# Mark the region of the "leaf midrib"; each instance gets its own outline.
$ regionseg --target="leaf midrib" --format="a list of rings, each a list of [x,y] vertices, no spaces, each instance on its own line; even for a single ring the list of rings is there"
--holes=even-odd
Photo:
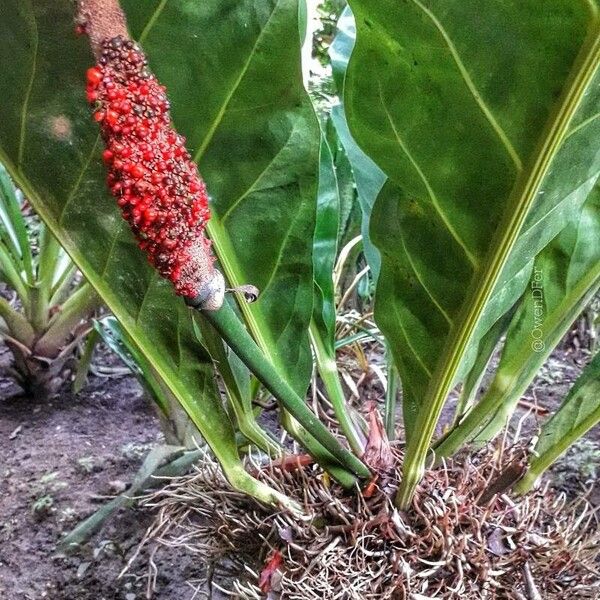
[[[413,436],[408,448],[406,464],[421,465],[425,459],[441,409],[451,387],[473,334],[496,283],[515,243],[549,168],[566,136],[570,123],[597,68],[600,52],[600,32],[597,19],[595,19],[571,71],[570,84],[566,86],[556,112],[544,130],[533,167],[517,179],[509,200],[505,216],[498,230],[500,238],[496,244],[492,244],[492,252],[487,262],[489,266],[483,270],[483,283],[476,286],[464,304],[466,311],[464,318],[458,320],[459,328],[453,336],[439,360],[435,378],[431,380],[423,405],[427,409],[422,410],[416,426],[423,434],[419,436]]]

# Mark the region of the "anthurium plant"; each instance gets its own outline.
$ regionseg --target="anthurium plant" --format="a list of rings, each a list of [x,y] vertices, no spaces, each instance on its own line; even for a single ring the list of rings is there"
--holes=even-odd
[[[260,385],[276,399],[283,428],[339,483],[348,489],[372,482],[388,460],[385,436],[376,415],[357,412],[344,396],[335,360],[335,289],[332,270],[338,250],[340,193],[328,138],[319,125],[303,83],[300,60],[303,7],[297,0],[179,0],[156,2],[82,0],[76,7],[68,0],[5,1],[0,10],[2,96],[0,111],[0,160],[117,319],[141,355],[191,418],[234,487],[267,503],[298,511],[296,502],[254,478],[244,467],[235,437],[239,429],[263,456],[282,454],[282,447],[257,423],[253,400]],[[403,391],[404,475],[396,496],[397,507],[409,509],[428,463],[501,430],[527,383],[599,286],[600,224],[595,186],[600,168],[598,104],[599,98],[600,20],[595,2],[506,3],[423,0],[352,0],[334,49],[334,69],[341,100],[330,117],[353,172],[363,216],[362,243],[375,284],[375,320],[387,344],[391,374],[398,372]],[[548,426],[554,442],[541,450],[550,458],[600,418],[587,399],[598,371],[591,367],[566,404],[586,403],[586,416],[574,427],[567,409]],[[334,409],[327,417],[304,401],[314,359]],[[442,409],[452,390],[462,391],[454,425],[439,438],[434,437]],[[490,358],[504,334],[507,340],[495,375],[481,402],[473,401]],[[395,393],[387,393],[385,412],[386,430],[393,434]],[[549,462],[539,459],[521,488],[523,492]],[[376,429],[380,452],[369,452]],[[224,385],[215,385],[215,368]]]

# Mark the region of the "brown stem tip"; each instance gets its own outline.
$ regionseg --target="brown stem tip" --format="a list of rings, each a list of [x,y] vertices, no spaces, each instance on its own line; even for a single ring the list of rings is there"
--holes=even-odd
[[[90,39],[90,43],[95,56],[99,58],[102,51],[102,44],[104,40],[122,36],[125,40],[130,38],[127,28],[125,15],[117,0],[79,0],[77,10],[77,22],[79,26],[83,27]]]

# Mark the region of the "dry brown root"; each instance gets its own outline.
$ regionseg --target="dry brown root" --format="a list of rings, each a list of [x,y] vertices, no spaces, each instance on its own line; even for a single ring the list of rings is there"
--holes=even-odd
[[[144,503],[157,511],[157,518],[146,539],[154,544],[177,547],[213,564],[223,578],[213,578],[213,585],[228,588],[230,597],[302,600],[340,600],[513,599],[518,600],[600,598],[599,527],[597,514],[583,498],[569,505],[562,494],[553,493],[546,487],[520,499],[501,495],[482,507],[477,501],[499,472],[499,456],[491,448],[470,457],[451,462],[428,473],[408,514],[397,511],[386,494],[380,493],[366,499],[329,484],[327,479],[315,466],[291,471],[263,470],[260,477],[280,491],[301,500],[314,516],[310,522],[296,520],[287,515],[276,514],[230,489],[214,463],[207,459],[195,475],[175,481]],[[269,561],[282,564],[273,575],[264,570]],[[504,465],[514,459],[515,453],[507,452],[502,460]],[[262,572],[263,586],[267,596],[258,588]],[[273,561],[279,551],[283,561]],[[400,453],[396,450],[397,465],[401,463]]]

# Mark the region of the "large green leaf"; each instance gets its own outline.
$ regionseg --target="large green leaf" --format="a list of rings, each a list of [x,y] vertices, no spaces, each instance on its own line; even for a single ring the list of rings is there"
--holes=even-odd
[[[339,95],[343,95],[344,81],[349,60],[351,54],[355,43],[356,35],[356,28],[353,14],[349,6],[346,6],[338,19],[336,35],[328,51],[334,79]]]
[[[153,69],[169,91],[174,121],[188,140],[187,145],[199,166],[213,200],[209,232],[226,277],[232,287],[250,282],[262,291],[258,301],[241,309],[258,344],[301,396],[308,385],[312,364],[307,332],[312,310],[312,252],[319,145],[319,127],[301,79],[297,0],[211,0],[199,2],[180,0],[145,3],[128,0],[124,3],[133,35],[142,41]]]
[[[524,392],[530,384],[541,366],[597,291],[600,284],[600,188],[596,187],[584,205],[579,218],[573,221],[536,257],[531,282],[519,302],[519,306],[508,330],[500,361],[492,381],[479,402],[455,429],[451,431],[436,448],[436,456],[447,456],[459,449],[461,444],[472,439],[482,442],[492,439],[506,423]]]
[[[181,300],[176,299],[170,286],[155,275],[120,216],[115,201],[106,194],[97,130],[91,122],[84,96],[84,74],[92,59],[86,39],[76,39],[73,32],[73,7],[71,3],[49,0],[32,3],[12,1],[2,3],[0,19],[0,36],[4,50],[0,59],[1,82],[3,101],[0,105],[0,157],[37,211],[78,264],[85,275],[193,417],[199,427],[209,442],[226,461],[235,461],[237,454],[233,440],[233,431],[214,390],[212,368],[206,352],[196,340],[191,327],[191,316]],[[214,442],[219,437],[225,442],[218,447]]]
[[[370,240],[369,227],[370,217],[374,203],[386,179],[385,175],[372,159],[367,156],[356,143],[350,132],[342,104],[332,107],[331,118],[340,141],[346,153],[351,166],[355,181],[358,198],[362,213],[362,220],[361,231],[365,256],[371,269],[372,278],[376,281],[378,276],[380,265],[380,255]],[[347,5],[337,23],[338,31],[329,50],[333,73],[340,95],[342,95],[347,67],[355,43],[356,33],[354,18],[351,9]]]
[[[145,41],[151,66],[171,88],[174,119],[186,135],[216,201],[212,232],[231,283],[253,282],[265,291],[257,307],[249,309],[274,354],[293,366],[297,385],[306,378],[308,352],[306,338],[312,295],[310,247],[312,237],[315,143],[310,138],[314,121],[299,81],[296,2],[182,1],[125,3],[133,32]],[[84,71],[93,61],[87,40],[73,35],[73,3],[67,0],[8,0],[0,5],[0,38],[3,50],[0,60],[0,158],[43,218],[197,424],[229,474],[240,486],[249,483],[239,464],[232,428],[214,386],[211,360],[194,335],[189,311],[148,265],[105,187],[97,129],[91,122],[84,95]]]
[[[357,24],[357,40],[345,81],[345,109],[353,137],[389,177],[373,209],[370,234],[383,259],[376,300],[376,319],[391,343],[405,389],[419,408],[415,429],[421,433],[409,443],[401,503],[406,504],[423,468],[427,450],[444,401],[474,360],[477,342],[520,295],[528,279],[534,256],[553,238],[583,202],[597,178],[600,160],[597,144],[600,122],[596,117],[600,92],[597,71],[600,48],[600,31],[596,6],[584,1],[558,0],[550,4],[529,0],[518,3],[466,0],[351,0]]]
[[[534,455],[524,478],[517,486],[517,491],[524,492],[530,490],[541,474],[577,440],[600,422],[600,354],[597,354],[584,370],[555,414],[543,424],[538,442],[534,448]]]
[[[373,279],[377,280],[380,267],[380,256],[378,251],[372,243],[369,231],[369,223],[374,203],[386,179],[385,175],[369,157],[357,145],[349,131],[342,105],[333,106],[331,115],[337,134],[349,160],[356,185],[357,194],[362,213],[361,232],[365,256],[370,267]]]

